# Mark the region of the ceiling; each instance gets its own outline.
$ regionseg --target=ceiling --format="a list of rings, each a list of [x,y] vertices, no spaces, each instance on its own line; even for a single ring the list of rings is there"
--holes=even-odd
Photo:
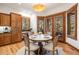
[[[32,7],[33,7],[34,3],[0,3],[0,6],[4,6],[10,8],[15,9],[19,11],[22,11],[27,13],[27,11],[30,13],[34,13],[38,15],[40,14],[44,14],[49,11],[53,10],[53,9],[63,5],[68,3],[43,3],[45,6],[46,7],[44,11],[40,12],[35,12]]]

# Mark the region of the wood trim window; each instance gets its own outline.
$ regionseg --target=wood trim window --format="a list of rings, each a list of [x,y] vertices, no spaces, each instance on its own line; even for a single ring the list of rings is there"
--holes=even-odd
[[[76,40],[77,40],[77,4],[75,5],[67,11],[67,35],[68,37],[73,39]]]

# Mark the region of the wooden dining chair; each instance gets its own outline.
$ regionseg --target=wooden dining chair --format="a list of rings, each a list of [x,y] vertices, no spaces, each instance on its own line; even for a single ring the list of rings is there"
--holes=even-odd
[[[29,39],[30,41],[28,33],[27,33],[23,35],[24,39],[25,47],[25,55],[27,50],[28,51],[28,55],[30,55],[31,52],[33,52],[39,48],[39,46],[34,44],[35,43],[30,42]]]
[[[50,42],[42,47],[44,48],[44,49],[48,51],[51,51],[52,52],[53,48],[53,41]],[[54,53],[52,53],[52,54],[53,54]]]
[[[43,47],[44,48],[49,51],[51,51],[53,55],[58,54],[59,51],[57,45],[58,41],[58,37],[54,37],[53,41],[49,42],[48,44]]]
[[[63,49],[62,47],[58,47],[57,45],[58,45],[59,36],[56,36],[53,41],[53,54],[56,55],[63,55],[64,54]]]

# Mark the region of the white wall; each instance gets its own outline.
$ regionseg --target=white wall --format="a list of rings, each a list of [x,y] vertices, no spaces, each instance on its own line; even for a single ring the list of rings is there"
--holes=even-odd
[[[52,9],[45,14],[46,16],[49,15],[54,14],[65,11],[67,10],[75,4],[76,3],[66,3],[62,5],[54,8],[50,8]]]
[[[37,34],[37,17],[34,13],[33,15],[32,13],[30,23],[30,28],[32,28],[35,34],[36,32]]]

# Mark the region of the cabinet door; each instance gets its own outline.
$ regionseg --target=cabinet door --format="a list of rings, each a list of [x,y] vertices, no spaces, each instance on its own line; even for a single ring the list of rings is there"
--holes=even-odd
[[[21,37],[19,33],[12,33],[12,37],[11,42],[13,43],[21,41]]]
[[[17,18],[16,22],[17,26],[17,29],[20,33],[22,30],[22,19],[21,15],[16,15],[16,20]]]
[[[21,40],[22,36],[22,19],[21,15],[17,15],[17,19],[19,19],[15,22],[17,22],[17,31],[18,41],[21,41],[22,39]]]
[[[3,35],[4,39],[4,44],[10,44],[11,42],[11,33],[6,33]]]
[[[0,45],[10,44],[11,42],[11,33],[3,33],[5,34],[0,34]]]
[[[44,17],[38,17],[37,20],[38,18],[37,23],[37,31],[40,32],[45,33],[45,22]]]
[[[3,35],[3,34],[0,34],[0,45],[3,45],[3,40],[4,42]]]
[[[52,29],[53,25],[52,27],[53,21],[52,17],[48,17],[46,18],[45,19],[45,30],[46,32],[51,34],[52,36]]]
[[[10,15],[6,14],[0,14],[0,19],[1,17],[0,22],[1,20],[0,25],[5,26],[10,26]]]
[[[3,14],[0,14],[0,24],[2,27],[3,23]]]
[[[1,13],[0,15],[0,27],[1,25]]]
[[[10,26],[10,15],[4,15],[5,19],[3,19],[3,25],[8,26]]]

